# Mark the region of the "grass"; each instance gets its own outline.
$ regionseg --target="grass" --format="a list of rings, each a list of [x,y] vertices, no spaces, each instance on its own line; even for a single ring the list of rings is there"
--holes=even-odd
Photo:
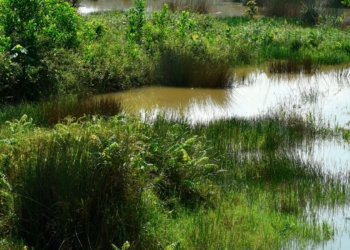
[[[96,93],[120,90],[151,84],[194,87],[227,87],[233,66],[271,61],[271,71],[280,73],[311,72],[314,65],[349,62],[349,34],[341,29],[325,24],[314,28],[302,26],[299,19],[258,18],[253,20],[235,17],[216,19],[210,16],[196,14],[189,11],[172,12],[165,6],[161,11],[149,14],[136,12],[126,13],[115,11],[84,16],[82,28],[79,32],[80,46],[74,50],[59,49],[49,52],[44,59],[61,85],[58,92],[62,97],[39,103],[20,103],[14,106],[3,104],[0,109],[0,249],[110,249],[114,246],[135,249],[263,249],[287,248],[292,241],[304,243],[311,239],[319,243],[332,237],[331,225],[306,219],[309,210],[321,206],[335,206],[348,202],[348,186],[338,177],[324,172],[317,163],[303,160],[293,153],[293,149],[305,140],[312,140],[326,132],[301,116],[277,113],[248,119],[232,118],[191,126],[182,120],[172,121],[160,115],[154,120],[143,120],[123,113],[123,103],[110,99],[97,100],[81,98],[89,92]],[[349,130],[340,128],[344,141],[349,139]],[[312,99],[312,92],[306,98]]]
[[[306,137],[313,137],[317,132],[313,126],[295,117],[285,118],[279,116],[263,117],[253,120],[235,119],[191,127],[184,122],[173,122],[160,116],[152,123],[141,122],[138,118],[120,115],[102,120],[99,116],[57,124],[52,128],[37,128],[30,119],[25,117],[17,121],[8,122],[1,130],[0,158],[1,172],[13,189],[5,192],[14,199],[13,211],[17,218],[14,224],[11,213],[4,225],[12,229],[10,235],[23,239],[26,245],[42,248],[80,248],[107,249],[112,244],[122,246],[127,240],[133,249],[157,249],[159,243],[164,247],[177,245],[181,249],[255,248],[268,249],[281,247],[293,238],[302,241],[312,238],[327,239],[320,224],[307,222],[301,219],[305,216],[307,204],[311,205],[344,203],[348,189],[336,179],[320,171],[319,167],[311,162],[306,162],[287,152],[294,144]]]

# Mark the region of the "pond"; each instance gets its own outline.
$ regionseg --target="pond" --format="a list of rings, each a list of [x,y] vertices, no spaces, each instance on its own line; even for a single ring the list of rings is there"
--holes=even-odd
[[[223,119],[234,117],[251,118],[273,112],[278,113],[296,114],[313,121],[318,125],[326,128],[335,129],[339,127],[349,128],[350,116],[350,66],[330,67],[318,68],[307,73],[303,72],[295,73],[272,73],[271,66],[266,65],[256,68],[246,68],[235,69],[235,74],[232,78],[230,87],[226,89],[203,89],[173,88],[156,86],[97,96],[97,98],[112,97],[121,100],[127,112],[139,115],[144,119],[151,119],[160,114],[172,119],[186,119],[190,124],[207,123],[214,120]],[[340,138],[330,139],[319,138],[311,141],[306,140],[292,150],[292,154],[298,155],[302,159],[309,161],[320,166],[322,170],[332,175],[341,175],[348,178],[350,167],[350,146]],[[313,211],[309,215],[332,224],[335,232],[333,239],[321,245],[310,244],[310,249],[347,249],[350,244],[350,227],[349,223],[350,211],[345,205],[333,208],[319,208],[317,212]]]
[[[117,1],[113,0],[99,0],[95,1],[91,0],[81,0],[79,5],[78,12],[82,14],[88,14],[94,12],[100,11],[115,10],[113,9],[128,10],[133,4],[133,0],[121,0]],[[217,16],[242,16],[247,8],[240,3],[230,1],[210,0],[206,0],[209,12]],[[184,4],[188,2],[194,2],[196,1],[182,0],[147,0],[147,11],[151,11],[158,10],[166,3]]]
[[[154,86],[122,92],[100,95],[104,97],[113,97],[117,99],[121,99],[128,112],[135,113],[156,115],[164,112],[174,118],[184,118],[192,124],[203,123],[224,118],[237,117],[252,117],[267,112],[276,107],[283,110],[304,116],[308,116],[320,125],[332,128],[338,126],[345,127],[350,120],[350,103],[348,102],[350,94],[350,69],[346,68],[319,69],[314,74],[280,74],[270,73],[269,66],[264,67],[235,69],[235,74],[232,79],[231,87],[226,89],[207,89],[177,88]]]

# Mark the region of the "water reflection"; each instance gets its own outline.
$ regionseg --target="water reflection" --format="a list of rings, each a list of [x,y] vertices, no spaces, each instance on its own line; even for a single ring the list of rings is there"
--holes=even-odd
[[[348,250],[350,245],[350,209],[349,205],[341,205],[343,206],[331,207],[325,207],[313,208],[313,210],[310,214],[309,219],[311,221],[317,221],[321,226],[324,221],[330,224],[334,232],[334,236],[330,240],[324,241],[320,243],[309,242],[308,246],[303,249],[312,250],[323,250],[327,249],[338,250]]]
[[[171,117],[184,118],[193,124],[207,122],[219,119],[235,117],[252,117],[270,112],[277,107],[285,112],[293,113],[314,121],[319,125],[333,128],[337,126],[346,126],[350,119],[350,103],[348,102],[350,94],[350,69],[323,69],[312,75],[298,74],[272,74],[265,68],[250,70],[246,69],[237,69],[232,88],[224,89],[195,89],[160,87],[148,87],[109,95],[122,100],[127,111],[135,114],[148,112],[152,116],[166,111]]]
[[[101,11],[105,11],[117,9],[122,10],[128,10],[133,4],[133,0],[99,0],[95,1],[89,0],[81,0],[79,5],[78,12],[82,14],[88,14],[94,12]],[[230,1],[212,0],[206,0],[210,7],[209,8],[210,13],[220,16],[242,16],[247,8],[240,3],[234,3]],[[158,10],[166,3],[171,3],[180,4],[187,1],[185,0],[147,0],[147,11],[151,11]]]

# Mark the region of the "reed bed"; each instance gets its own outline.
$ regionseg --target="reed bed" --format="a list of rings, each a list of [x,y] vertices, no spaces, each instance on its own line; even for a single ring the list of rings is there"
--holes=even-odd
[[[94,100],[70,96],[46,102],[0,106],[0,238],[0,249],[128,249],[274,249],[288,246],[288,242],[315,239],[318,243],[331,238],[332,232],[328,223],[305,220],[308,210],[324,205],[331,206],[348,203],[349,186],[340,181],[340,176],[333,176],[321,170],[319,164],[303,160],[293,153],[293,148],[306,139],[311,141],[325,130],[314,126],[313,122],[296,115],[273,114],[249,119],[236,118],[212,122],[206,125],[190,125],[182,120],[173,121],[159,114],[156,119],[141,119],[122,113],[123,103],[110,99]],[[55,48],[52,53],[45,53],[45,62],[55,74],[52,79],[61,79],[57,93],[90,92],[127,89],[131,87],[158,83],[171,86],[204,87],[226,87],[229,82],[231,67],[244,64],[259,63],[272,60],[292,60],[287,64],[277,61],[271,66],[272,73],[310,72],[316,63],[331,64],[349,62],[349,34],[327,24],[316,28],[302,27],[297,19],[252,19],[231,17],[219,19],[186,11],[179,13],[170,12],[166,6],[159,12],[146,15],[143,1],[137,1],[137,7],[126,13],[109,12],[86,16],[79,31],[80,43],[72,50]],[[5,69],[12,63],[10,59],[0,65]],[[304,66],[293,65],[307,58]],[[342,130],[344,139],[348,139],[347,130]],[[18,83],[15,74],[10,82]]]
[[[327,239],[327,232],[317,223],[311,223],[301,219],[306,215],[306,207],[346,202],[347,188],[337,178],[321,171],[317,164],[302,160],[291,152],[292,147],[306,137],[312,138],[317,132],[314,126],[296,117],[285,117],[274,115],[249,120],[239,119],[217,121],[207,125],[190,126],[185,122],[169,120],[161,116],[151,122],[143,122],[136,118],[123,115],[118,115],[105,119],[99,116],[57,124],[51,129],[37,128],[31,119],[24,117],[18,121],[8,122],[1,130],[0,146],[1,154],[0,162],[2,177],[12,188],[4,191],[14,202],[5,210],[8,215],[1,228],[8,228],[10,235],[24,240],[23,244],[43,249],[64,249],[81,248],[108,249],[112,245],[120,247],[128,243],[132,249],[176,246],[180,249],[256,248],[267,249],[282,247],[291,239],[301,241],[315,237],[321,241]]]

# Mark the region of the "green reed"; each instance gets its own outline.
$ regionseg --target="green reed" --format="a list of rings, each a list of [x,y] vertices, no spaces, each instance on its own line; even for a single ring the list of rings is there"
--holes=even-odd
[[[301,159],[291,151],[304,137],[312,140],[318,131],[312,123],[296,116],[275,115],[250,119],[232,119],[213,122],[208,125],[189,126],[185,121],[172,121],[160,116],[154,121],[143,122],[130,116],[120,115],[104,119],[100,116],[75,120],[66,119],[50,128],[41,128],[34,125],[35,121],[25,116],[18,120],[9,121],[2,126],[0,136],[0,171],[12,189],[5,192],[13,199],[13,217],[7,217],[5,228],[12,228],[10,235],[23,239],[27,246],[70,249],[78,248],[108,249],[112,244],[119,247],[128,241],[132,249],[158,249],[160,244],[164,248],[173,246],[182,249],[258,248],[263,249],[279,248],[293,240],[304,241],[311,238],[317,238],[319,242],[330,238],[329,225],[306,221],[307,210],[323,205],[335,206],[347,202],[348,188],[336,177],[323,172],[318,165]]]

